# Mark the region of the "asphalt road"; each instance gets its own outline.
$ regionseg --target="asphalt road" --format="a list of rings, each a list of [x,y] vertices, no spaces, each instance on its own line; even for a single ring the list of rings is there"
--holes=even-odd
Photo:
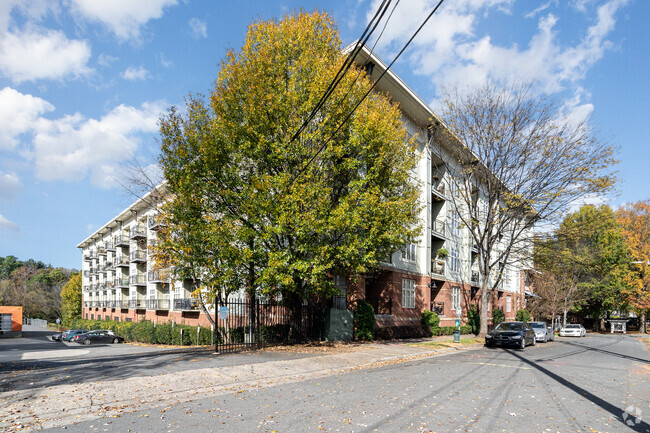
[[[639,338],[620,335],[590,335],[585,338],[566,338],[524,349],[484,348],[421,359],[415,361],[299,382],[254,389],[126,414],[119,417],[98,419],[47,431],[84,432],[325,432],[527,432],[650,432],[650,358]]]
[[[212,347],[200,348],[166,348],[125,344],[99,344],[86,346],[76,343],[51,341],[47,338],[53,331],[24,326],[23,338],[7,339],[0,339],[0,392],[41,388],[46,388],[50,386],[123,379],[138,376],[150,376],[209,367],[223,367],[244,364],[254,364],[270,361],[285,360],[315,356],[317,354],[281,352],[250,352],[227,356],[217,356]]]

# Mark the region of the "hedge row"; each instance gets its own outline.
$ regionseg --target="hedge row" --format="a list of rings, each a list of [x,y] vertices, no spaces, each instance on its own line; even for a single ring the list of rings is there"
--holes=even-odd
[[[71,324],[71,328],[86,329],[94,330],[97,329],[104,329],[113,331],[117,335],[122,337],[129,342],[138,342],[150,344],[183,345],[208,345],[212,344],[212,333],[210,328],[200,327],[197,335],[197,326],[180,325],[176,324],[172,327],[171,323],[159,323],[156,325],[149,321],[133,322],[119,322],[115,321],[76,319]],[[182,342],[181,339],[181,330],[183,330],[182,335]]]
[[[423,325],[410,325],[408,326],[389,326],[381,327],[375,330],[375,337],[378,339],[388,340],[393,339],[420,338],[432,337],[431,327]]]

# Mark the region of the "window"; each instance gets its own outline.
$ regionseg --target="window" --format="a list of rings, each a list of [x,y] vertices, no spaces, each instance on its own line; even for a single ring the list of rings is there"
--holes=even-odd
[[[452,292],[451,307],[454,311],[460,309],[460,287],[458,286],[452,286]]]
[[[450,230],[452,235],[456,236],[460,236],[460,228],[461,224],[460,217],[457,211],[458,210],[453,210],[451,211],[450,212]]]
[[[511,284],[511,273],[509,269],[507,267],[504,271],[504,282],[505,288],[510,288]]]
[[[402,260],[407,261],[413,262],[416,261],[416,245],[414,244],[407,244],[402,251]]]
[[[512,310],[512,300],[510,295],[509,294],[506,298],[506,312],[510,313]]]
[[[332,297],[333,304],[333,308],[338,309],[347,309],[347,278],[342,275],[334,275],[334,284],[340,291],[340,295],[336,295]]]
[[[460,266],[459,253],[457,248],[455,247],[451,247],[450,252],[450,270],[453,272],[457,272],[460,270]]]
[[[402,279],[402,308],[415,308],[415,280],[409,279]]]

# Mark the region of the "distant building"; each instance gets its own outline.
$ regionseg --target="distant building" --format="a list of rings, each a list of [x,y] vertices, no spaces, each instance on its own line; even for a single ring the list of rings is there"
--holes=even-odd
[[[477,253],[467,229],[460,228],[458,215],[449,200],[451,185],[447,144],[437,142],[430,133],[432,122],[438,119],[434,112],[390,70],[377,85],[377,91],[385,93],[401,106],[403,121],[409,135],[415,137],[421,157],[417,166],[417,176],[423,187],[421,198],[424,207],[420,215],[424,229],[419,239],[392,255],[388,261],[381,263],[379,273],[354,286],[349,286],[345,278],[335,276],[335,282],[342,294],[331,300],[330,305],[335,308],[344,308],[359,299],[365,299],[374,307],[379,326],[419,324],[423,310],[437,311],[441,319],[440,326],[452,326],[460,309],[465,323],[469,306],[479,302],[480,279],[477,264]],[[149,195],[134,203],[78,245],[83,255],[83,318],[95,319],[171,321],[206,325],[208,320],[199,314],[197,303],[191,298],[190,281],[170,281],[169,272],[154,272],[148,247],[156,242],[158,225]],[[517,310],[525,308],[526,296],[532,296],[526,265],[505,265],[503,278],[492,299],[491,308],[502,309],[507,319],[514,319]],[[377,57],[366,50],[356,57],[375,80],[387,66]],[[438,250],[447,250],[446,258],[437,257]],[[150,193],[164,196],[164,187]],[[478,196],[480,206],[484,197]]]

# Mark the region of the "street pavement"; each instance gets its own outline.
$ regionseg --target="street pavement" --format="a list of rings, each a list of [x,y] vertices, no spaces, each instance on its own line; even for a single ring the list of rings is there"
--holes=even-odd
[[[222,356],[211,355],[213,364],[202,356],[177,360],[176,364],[202,366],[163,371],[158,367],[121,378],[29,387],[20,382],[0,394],[5,408],[0,409],[0,429],[15,431],[19,423],[28,428],[45,428],[49,431],[84,432],[104,431],[115,432],[209,432],[213,431],[242,432],[374,432],[456,432],[619,432],[627,431],[650,432],[649,356],[641,340],[629,335],[590,335],[585,338],[566,338],[522,350],[477,347],[467,350],[440,351],[403,344],[373,344],[347,351],[323,354],[293,354],[291,359],[283,359],[279,352],[264,353],[266,360],[256,359],[256,355],[241,354]],[[35,371],[5,373],[28,379]],[[226,358],[229,363],[216,366]]]

